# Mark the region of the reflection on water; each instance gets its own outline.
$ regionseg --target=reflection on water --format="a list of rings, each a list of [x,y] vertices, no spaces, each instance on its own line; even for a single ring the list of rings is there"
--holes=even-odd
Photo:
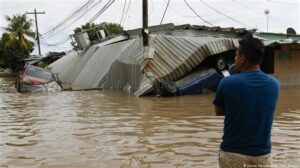
[[[223,117],[214,116],[212,101],[214,94],[166,98],[138,98],[124,92],[112,91],[98,91],[47,93],[24,94],[16,93],[12,85],[14,79],[8,78],[0,78],[0,167],[41,167],[45,168],[70,167],[86,168],[119,167],[123,168],[136,167],[218,167],[217,159],[220,140],[222,135]],[[296,167],[300,164],[300,106],[298,102],[300,98],[300,88],[284,88],[282,92],[273,131],[273,154],[274,162],[278,165],[288,165]]]

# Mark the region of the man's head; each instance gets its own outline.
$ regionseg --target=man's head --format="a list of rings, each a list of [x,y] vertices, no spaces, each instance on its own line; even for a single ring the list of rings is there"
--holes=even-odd
[[[236,52],[235,60],[236,68],[237,71],[244,71],[252,68],[253,67],[259,67],[259,66],[263,59],[264,53],[264,48],[263,44],[259,39],[253,38],[247,38],[239,41],[239,46]]]

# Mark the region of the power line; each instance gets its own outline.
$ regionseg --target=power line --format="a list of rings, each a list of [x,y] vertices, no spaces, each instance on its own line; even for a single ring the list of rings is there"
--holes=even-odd
[[[128,6],[126,10],[126,13],[128,13],[131,3],[131,0],[129,0],[129,2]]]
[[[249,26],[233,18],[229,16],[214,8],[207,3],[202,0],[199,0],[208,7],[220,14],[233,21],[247,27],[251,28],[253,28]]]
[[[249,7],[235,0],[233,0],[231,1],[245,8],[257,13],[257,14],[264,15],[266,15],[262,13],[262,12],[255,9]],[[289,22],[283,20],[270,16],[269,17],[275,20],[279,20],[278,21],[290,24]]]
[[[120,19],[120,24],[121,26],[122,22],[124,15],[127,2],[127,0],[125,0],[122,12],[121,21]]]
[[[109,2],[105,4],[103,8],[93,16],[93,18],[89,19],[91,20],[87,22],[90,23],[94,21],[98,17],[109,7],[110,7],[115,0],[110,0]],[[90,11],[86,11],[86,12],[80,15],[80,16],[70,23],[71,24],[72,24],[82,17],[83,16],[88,12]],[[51,35],[46,37],[46,38],[50,38],[54,36],[58,33],[59,33],[65,29],[66,28],[68,27],[65,27],[63,28],[54,34]],[[99,5],[102,1],[103,0],[101,0],[99,1],[90,8],[90,10]],[[50,45],[57,45],[57,43],[53,44]],[[64,43],[67,41],[63,41]],[[58,44],[60,44],[59,42]]]
[[[124,22],[124,24],[127,17],[128,12],[129,14],[129,18],[130,16],[130,12],[129,11],[131,4],[131,0],[129,0],[129,2],[126,10],[125,15],[123,22]]]
[[[174,12],[179,15],[183,17],[187,17],[194,18],[199,16],[192,15],[194,16],[190,15],[185,15],[181,13],[177,10],[171,5],[171,1],[169,5],[168,9],[169,8]],[[218,15],[220,14],[207,14],[205,15],[201,15],[201,17],[208,17]],[[166,0],[163,1],[167,4],[169,2]],[[232,11],[227,11],[230,12]]]
[[[170,0],[168,0],[168,2],[164,11],[160,24],[161,25],[165,16],[165,15],[170,3]]]
[[[80,11],[76,10],[78,11],[72,15],[72,16],[65,19],[64,20],[64,21],[60,23],[56,26],[47,32],[42,35],[42,37],[43,39],[50,38],[54,36],[62,30],[64,29],[73,23],[74,22],[71,22],[74,17],[78,17],[74,19],[77,20],[84,15],[80,15],[83,11],[85,6],[86,7],[87,7],[91,5],[92,4],[86,4],[86,5],[80,8]],[[93,3],[94,0],[93,1],[89,0],[89,3]],[[78,16],[79,15],[81,16]]]
[[[193,11],[195,15],[199,17],[200,19],[206,23],[210,24],[208,25],[215,26],[213,24],[205,20],[194,10],[186,0],[184,0],[187,6]]]
[[[231,1],[243,7],[255,12],[259,14],[265,15],[263,14],[259,11],[255,9],[253,9],[235,0],[233,0]]]
[[[173,5],[169,4],[169,8],[173,10],[174,12],[183,17],[199,17],[197,16],[193,16],[183,15],[183,14],[179,12],[173,7],[171,6]],[[167,4],[168,4],[168,1],[166,0],[163,1]]]
[[[102,0],[100,0],[94,4],[92,7],[91,5],[93,4],[94,0],[89,0],[90,4],[89,4],[85,6],[83,6],[87,9],[89,9],[89,11],[85,10],[84,13],[82,13],[84,8],[81,8],[81,11],[75,14],[78,15],[80,15],[72,21],[70,20],[72,19],[68,19],[67,22],[62,25],[58,27],[53,31],[49,33],[42,37],[45,39],[46,38],[50,38],[61,32],[61,31],[65,29],[70,25],[71,25],[82,17],[92,9],[94,8],[102,2]],[[89,8],[90,5],[91,7]]]
[[[56,30],[58,31],[52,33],[52,34],[44,36],[43,38],[45,39],[50,38],[54,36],[62,31],[67,28],[68,28],[69,25],[71,25],[77,21],[87,13],[89,12],[96,7],[103,1],[101,0],[100,0],[97,2],[87,10],[83,13],[70,23],[67,25],[63,27],[59,30]]]
[[[92,4],[95,1],[93,0],[89,0],[86,2],[79,8],[75,11],[62,21],[51,29],[46,32],[47,33],[42,34],[42,36],[47,36],[47,35],[52,33],[53,32],[57,29],[58,29],[64,25],[70,20],[74,17],[81,13],[83,10],[85,8]]]
[[[40,43],[45,46],[54,47],[62,45],[68,42],[69,40],[70,39],[65,39],[61,41],[56,43]]]
[[[114,0],[110,0],[109,2],[105,4],[103,8],[92,17],[88,22],[89,23],[93,22],[95,20],[104,12],[116,1]]]
[[[46,43],[42,42],[42,45],[46,46],[50,46],[54,47],[55,46],[59,46],[66,43],[67,42],[72,38],[70,37],[68,37],[58,42],[54,43]]]
[[[189,17],[194,18],[199,16],[192,15],[194,16],[189,15],[185,15],[181,13],[177,10],[171,5],[171,3],[170,1],[169,7],[170,9],[179,15],[183,17]],[[209,14],[205,15],[201,15],[201,17],[207,17],[217,15],[215,14]],[[163,1],[167,4],[169,2],[166,0]]]

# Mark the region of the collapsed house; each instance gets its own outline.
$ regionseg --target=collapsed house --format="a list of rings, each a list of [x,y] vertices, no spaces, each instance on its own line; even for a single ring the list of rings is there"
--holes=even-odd
[[[79,90],[86,89],[115,89],[119,90],[126,89],[131,91],[137,96],[149,94],[155,90],[157,81],[165,80],[175,82],[187,77],[207,58],[231,51],[231,57],[234,58],[234,51],[238,44],[239,39],[255,32],[255,30],[213,27],[184,25],[176,26],[172,24],[150,27],[149,47],[143,47],[143,43],[141,37],[141,29],[127,31],[126,34],[115,37],[98,44],[84,48],[82,51],[73,51],[68,53],[63,57],[50,65],[49,68],[55,73],[57,73],[65,89]]]

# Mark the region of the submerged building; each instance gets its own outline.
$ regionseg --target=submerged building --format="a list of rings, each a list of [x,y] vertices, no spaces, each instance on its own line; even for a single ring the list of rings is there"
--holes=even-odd
[[[116,89],[120,90],[124,89],[129,90],[137,96],[145,95],[152,92],[156,89],[157,82],[164,80],[175,82],[187,77],[197,69],[201,69],[202,64],[206,59],[215,57],[220,58],[225,58],[226,64],[230,62],[234,56],[239,39],[253,34],[256,30],[199,26],[187,25],[176,26],[172,24],[163,25],[150,27],[149,47],[144,48],[142,44],[141,33],[143,29],[139,29],[127,31],[123,34],[94,45],[86,47],[81,51],[73,51],[50,65],[51,70],[58,74],[65,88],[74,90],[91,89]],[[269,60],[264,60],[266,66],[266,71],[272,71],[272,66],[268,65]],[[268,53],[273,53],[273,50]]]

